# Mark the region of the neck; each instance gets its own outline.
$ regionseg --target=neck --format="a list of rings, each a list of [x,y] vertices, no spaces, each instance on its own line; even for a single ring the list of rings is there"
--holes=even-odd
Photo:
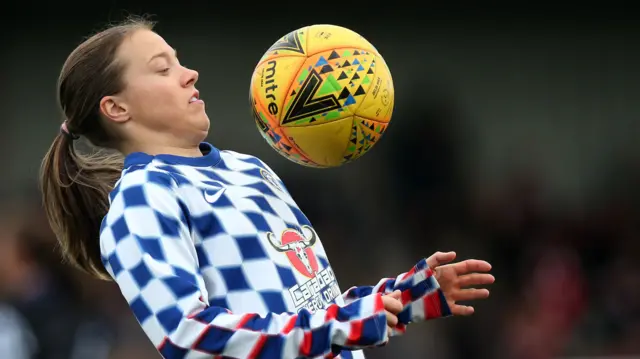
[[[199,145],[185,146],[162,145],[152,144],[139,144],[133,144],[126,146],[122,147],[121,152],[127,155],[131,153],[138,152],[142,152],[150,155],[154,155],[166,154],[187,157],[200,157],[203,155],[199,149]]]

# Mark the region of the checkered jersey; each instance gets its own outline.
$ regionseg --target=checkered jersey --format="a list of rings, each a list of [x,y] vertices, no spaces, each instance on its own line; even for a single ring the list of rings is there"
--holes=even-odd
[[[376,293],[388,294],[397,290],[401,291],[401,301],[403,304],[403,309],[398,315],[398,323],[391,334],[393,336],[403,334],[406,330],[406,326],[411,323],[432,319],[449,316],[451,315],[451,311],[441,290],[438,283],[433,275],[433,271],[427,266],[426,259],[421,259],[409,272],[403,273],[396,278],[383,278],[374,286],[352,287],[342,295],[343,299],[346,304],[351,303],[355,300]]]
[[[446,314],[446,305],[428,268],[415,268],[394,280],[384,280],[376,286],[354,288],[342,294],[321,242],[311,224],[297,206],[280,179],[268,166],[255,157],[218,149],[204,142],[201,147],[204,156],[195,158],[137,153],[127,156],[123,174],[110,196],[110,209],[102,224],[100,242],[103,264],[116,282],[146,334],[165,358],[277,358],[322,357],[363,358],[362,348],[384,345],[388,339],[385,315],[381,295],[391,288],[402,288],[406,314],[401,325]],[[398,327],[395,333],[401,333],[405,327]],[[422,306],[425,300],[435,304]]]

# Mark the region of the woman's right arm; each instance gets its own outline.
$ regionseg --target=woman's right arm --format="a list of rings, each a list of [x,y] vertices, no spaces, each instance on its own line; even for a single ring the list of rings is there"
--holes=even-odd
[[[304,309],[297,313],[270,313],[263,315],[252,313],[232,313],[226,308],[210,306],[200,290],[203,280],[199,272],[196,250],[190,235],[188,217],[176,193],[177,185],[170,174],[156,170],[145,169],[127,173],[120,182],[113,195],[110,210],[103,223],[100,240],[103,263],[116,282],[143,329],[164,358],[210,358],[216,355],[229,358],[290,358],[323,356],[341,349],[352,350],[382,345],[388,340],[386,316],[381,294],[377,293],[359,299],[343,307],[335,305],[312,313]]]

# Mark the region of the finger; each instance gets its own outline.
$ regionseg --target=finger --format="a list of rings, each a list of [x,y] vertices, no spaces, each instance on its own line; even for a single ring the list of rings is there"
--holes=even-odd
[[[395,299],[400,300],[401,298],[402,293],[400,290],[396,290],[392,292],[385,295],[391,297]]]
[[[458,316],[467,316],[472,315],[475,311],[473,307],[471,306],[460,305],[454,304],[450,309],[452,314]]]
[[[469,259],[471,260],[467,260],[453,264],[455,270],[458,275],[473,272],[486,272],[490,271],[492,267],[488,262],[474,259]]]
[[[400,313],[402,311],[403,307],[402,303],[398,300],[392,297],[388,296],[384,296],[382,297],[384,308],[385,310],[390,312],[396,314]]]
[[[490,294],[488,289],[478,289],[472,288],[470,289],[465,289],[456,291],[450,295],[452,300],[457,301],[466,301],[482,299],[488,298]]]
[[[397,323],[398,323],[398,319],[396,315],[387,311],[386,313],[387,325],[393,328],[396,327]]]
[[[461,287],[465,287],[483,285],[491,284],[495,282],[494,276],[490,274],[480,273],[473,273],[469,274],[458,276],[458,285]]]
[[[428,266],[433,269],[439,266],[450,262],[454,260],[456,256],[455,252],[449,251],[451,252],[437,252],[432,255],[428,257],[426,261]]]

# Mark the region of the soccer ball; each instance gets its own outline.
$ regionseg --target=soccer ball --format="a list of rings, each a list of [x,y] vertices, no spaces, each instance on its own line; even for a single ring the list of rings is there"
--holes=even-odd
[[[389,125],[394,105],[394,90],[392,78],[387,65],[374,46],[358,34],[346,28],[332,25],[312,25],[290,32],[272,45],[261,58],[251,78],[250,95],[251,106],[257,127],[268,144],[279,153],[293,162],[306,166],[320,168],[336,167],[359,158],[369,151],[380,139]]]

